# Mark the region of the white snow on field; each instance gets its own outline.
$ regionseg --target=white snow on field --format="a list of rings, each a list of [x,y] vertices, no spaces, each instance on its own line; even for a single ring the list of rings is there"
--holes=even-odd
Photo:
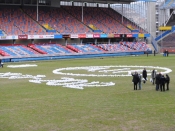
[[[34,64],[22,64],[20,65],[9,65],[6,67],[13,68],[17,68],[30,67],[36,67],[38,65]]]

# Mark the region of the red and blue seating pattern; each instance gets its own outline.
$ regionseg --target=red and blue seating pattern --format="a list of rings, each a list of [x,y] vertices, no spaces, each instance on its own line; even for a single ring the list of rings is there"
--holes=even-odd
[[[19,35],[23,34],[32,35],[50,34],[51,33],[47,33],[38,23],[26,15],[20,8],[14,7],[10,7],[12,8],[3,8],[1,9],[0,24],[0,28],[5,31],[6,34],[9,35]]]
[[[124,34],[131,33],[131,29],[130,31],[127,27],[128,23],[129,24],[136,29],[138,28],[130,22],[128,19],[124,18],[122,24],[122,18],[120,14],[109,8],[85,7],[83,9],[83,19],[82,16],[82,7],[67,6],[63,6],[59,8],[55,8],[41,7],[39,9],[39,21],[36,21],[37,18],[36,13],[37,12],[35,7],[27,7],[23,8],[12,6],[14,7],[4,7],[0,8],[0,30],[7,35],[44,35],[53,34],[53,32],[47,32],[42,26],[43,24],[47,24],[57,32],[55,33],[66,34],[80,34],[93,33],[91,29],[87,26],[92,24],[99,30],[106,34],[115,33],[120,33]],[[98,45],[90,44],[72,44],[67,46],[63,46],[58,44],[47,44],[49,43],[41,44],[29,44],[28,46],[17,44],[13,45],[9,44],[5,45],[6,44],[0,45],[0,55],[5,56],[22,56],[43,55],[41,54],[50,55],[66,54],[75,53],[93,53],[114,52],[137,51],[144,51],[149,50],[145,42],[119,42],[121,43],[107,44],[96,44]]]
[[[122,15],[113,10],[114,9],[108,8],[102,8],[100,9],[104,12],[103,13],[109,14],[107,15],[113,18],[123,25],[123,26],[128,27],[126,26],[131,25],[133,29],[134,27],[135,31],[136,29],[139,30],[140,34],[141,33],[147,32],[142,29],[138,28],[138,26],[137,26],[132,22],[126,18],[124,16],[123,19],[123,24],[122,21]]]
[[[16,25],[15,27],[15,23],[13,19],[14,19],[18,16],[16,16],[17,14],[15,12],[17,8],[1,8],[0,13],[0,29],[4,31],[6,34],[11,35],[19,35],[24,34]]]
[[[83,19],[82,16],[82,9],[81,7],[69,6],[63,6],[59,8],[56,8],[40,7],[38,13],[39,21],[36,21],[37,17],[36,10],[36,8],[32,7],[26,7],[22,9],[18,7],[2,7],[0,12],[0,29],[1,29],[8,35],[19,35],[23,34],[32,35],[36,35],[53,34],[53,32],[46,32],[46,31],[42,26],[43,24],[47,24],[52,28],[58,32],[56,33],[66,34],[87,33],[91,33],[92,31],[88,26],[91,24],[98,28],[98,30],[100,30],[105,33],[131,33],[131,30],[127,28],[128,24],[132,26],[134,29],[138,29],[137,28],[132,22],[125,18],[123,18],[123,24],[122,21],[122,16],[118,13],[112,9],[108,8],[88,7],[84,7],[83,10]],[[139,31],[142,32],[144,31]]]
[[[50,55],[62,55],[76,53],[95,53],[114,52],[119,52],[138,51],[146,51],[150,50],[147,46],[145,42],[119,42],[121,43],[107,44],[80,44],[82,45],[73,44],[65,46],[63,46],[59,44],[50,44],[46,43],[40,44],[28,44],[27,46],[19,44],[11,45],[13,44],[5,45],[7,44],[0,45],[0,55],[3,56],[15,56],[20,57],[24,56],[43,55],[41,54]]]
[[[147,46],[145,42],[121,42],[121,44],[130,48],[134,50],[143,51],[150,51],[151,49]]]
[[[112,44],[100,44],[96,45],[107,51],[114,52],[121,52],[130,51],[134,51],[134,50],[130,48],[119,43],[116,43]]]
[[[62,34],[79,33],[87,33],[91,32],[91,30],[76,19],[71,15],[65,11],[62,7],[54,9],[54,8],[50,10],[49,8],[40,8],[39,11],[39,22],[41,25],[45,24],[49,24],[49,26],[56,30],[58,32]],[[36,8],[25,8],[24,11],[34,19],[36,18]]]
[[[25,56],[38,55],[39,53],[35,51],[30,48],[29,48],[26,46],[18,44],[14,45],[7,45],[3,44],[5,45],[0,45],[0,48],[1,52],[5,52],[4,53],[4,56]],[[2,56],[3,54],[1,53],[1,54]]]
[[[107,14],[102,11],[101,8],[93,7],[84,7],[83,10],[84,10],[83,17],[83,21],[87,26],[91,24],[98,28],[100,30],[105,33],[130,33],[131,31],[117,21],[113,18]],[[62,7],[66,10],[76,18],[80,21],[82,21],[81,7]]]
[[[100,44],[96,45],[107,51],[122,51],[120,52],[127,51],[135,51],[133,50],[140,51],[151,51],[151,49],[147,46],[145,42],[118,42],[120,43],[108,44]]]
[[[69,45],[69,48],[71,46],[76,49],[79,51],[77,52],[86,53],[91,53],[89,52],[94,53],[105,52],[101,49],[100,49],[97,47],[90,44],[84,44],[86,45],[82,44],[83,45],[71,44],[73,45]]]
[[[31,48],[36,50],[43,54],[53,54],[51,55],[58,54],[65,54],[74,53],[74,52],[66,48],[65,48],[58,44],[30,44],[27,46],[31,47]]]

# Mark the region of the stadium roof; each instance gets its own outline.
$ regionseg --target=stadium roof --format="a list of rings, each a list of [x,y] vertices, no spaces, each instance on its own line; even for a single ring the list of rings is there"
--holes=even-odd
[[[42,5],[50,5],[50,3],[55,3],[56,1],[56,3],[60,1],[61,2],[80,2],[87,3],[85,2],[90,3],[95,3],[110,4],[130,4],[132,2],[142,1],[149,2],[154,2],[157,0],[38,0],[39,4]],[[0,0],[0,5],[29,5],[33,6],[31,5],[35,5],[37,4],[37,0]]]
[[[156,2],[156,0],[62,0],[60,1],[65,1],[72,2],[70,1],[75,2],[80,2],[95,3],[100,3],[109,4],[107,3],[112,4],[123,4],[121,3],[126,4],[128,4],[132,2],[142,1],[149,2]]]
[[[128,4],[132,2],[139,1],[137,0],[65,0],[63,1],[67,1],[71,2],[69,1],[76,2],[81,2],[94,3],[100,3],[109,4],[107,3],[112,4],[113,4],[116,3],[114,4],[119,3],[117,4],[122,3],[126,3],[124,4],[128,3]]]

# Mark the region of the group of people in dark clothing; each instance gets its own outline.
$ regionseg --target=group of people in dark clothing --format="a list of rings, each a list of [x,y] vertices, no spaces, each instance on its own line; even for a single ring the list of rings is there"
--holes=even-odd
[[[134,83],[134,90],[137,90],[137,84],[139,87],[138,89],[141,90],[142,84],[141,85],[143,79],[143,83],[146,83],[147,79],[147,72],[145,68],[144,69],[142,73],[142,74],[135,72],[136,73],[132,73],[133,78],[132,82]],[[142,77],[143,77],[143,78],[142,79]]]
[[[168,50],[164,50],[163,55],[163,56],[168,57],[169,53],[169,51]]]
[[[157,74],[155,70],[154,68],[151,73],[151,77],[150,80],[154,86],[156,83],[156,91],[160,90],[161,91],[165,91],[165,87],[166,85],[166,90],[170,90],[169,89],[170,78],[168,74],[167,73],[164,77],[164,75],[160,73]],[[132,81],[134,85],[134,90],[137,90],[137,85],[139,86],[139,90],[141,90],[141,83],[143,80],[143,83],[146,83],[147,79],[148,81],[147,76],[147,72],[145,67],[143,71],[142,70],[142,75],[136,72],[134,73],[132,73],[133,78]]]
[[[139,90],[141,90],[141,75],[136,72],[133,74],[132,73],[133,78],[132,81],[134,85],[134,90],[137,90],[137,86],[139,82]],[[139,78],[139,76],[140,76],[140,77]]]
[[[160,73],[158,74],[157,74],[155,78],[156,82],[156,91],[160,90],[161,91],[165,91],[165,84],[166,86],[166,90],[170,90],[169,89],[170,78],[168,74],[166,74],[166,78],[163,74]]]
[[[143,78],[143,83],[146,83],[147,79],[147,72],[145,68],[144,69],[142,73],[142,74],[135,72],[134,74],[132,73],[133,78],[132,82],[134,83],[134,90],[137,90],[137,84],[139,86],[139,90],[141,90],[142,84],[141,86],[142,80],[142,76]]]
[[[152,81],[153,85],[156,84],[156,91],[160,90],[161,91],[165,91],[165,87],[166,85],[166,90],[170,90],[169,89],[170,78],[168,74],[167,73],[164,77],[164,75],[160,73],[156,74],[156,72],[154,69],[151,74]]]

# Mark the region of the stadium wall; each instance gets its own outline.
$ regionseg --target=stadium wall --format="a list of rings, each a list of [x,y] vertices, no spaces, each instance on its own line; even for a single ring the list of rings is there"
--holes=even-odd
[[[12,44],[13,42],[13,40],[0,40],[0,44]]]
[[[19,44],[23,44],[26,45],[30,43],[57,43],[63,45],[67,44],[66,43],[66,40],[64,39],[49,39],[51,40],[47,39],[35,39],[33,40],[14,40],[16,41],[10,40],[0,40],[0,44],[14,44],[12,43],[16,44],[15,43]],[[74,39],[68,38],[67,41],[67,43],[81,43],[80,39]]]
[[[142,51],[138,52],[123,52],[113,53],[97,54],[83,54],[71,55],[67,55],[51,56],[35,57],[29,57],[13,58],[3,58],[3,60],[1,61],[6,62],[15,62],[28,61],[32,61],[47,60],[65,59],[74,59],[89,58],[97,58],[110,57],[123,56],[127,56],[127,55],[129,56],[134,55],[132,56],[142,55],[145,53]]]

